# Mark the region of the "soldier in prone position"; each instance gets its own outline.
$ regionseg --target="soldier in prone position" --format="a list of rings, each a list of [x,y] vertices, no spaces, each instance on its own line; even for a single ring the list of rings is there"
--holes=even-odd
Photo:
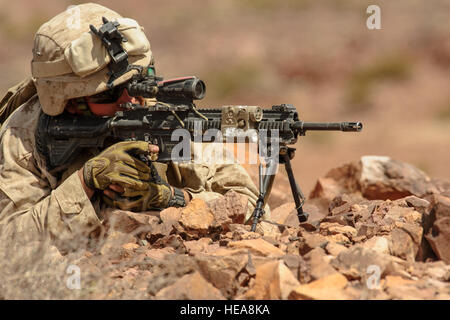
[[[3,123],[0,133],[0,233],[5,238],[27,242],[48,235],[61,250],[68,250],[74,247],[77,239],[96,237],[104,224],[104,208],[113,207],[140,212],[155,208],[162,209],[172,206],[184,206],[194,198],[209,200],[217,198],[229,190],[234,190],[248,197],[249,205],[246,219],[250,220],[258,195],[258,190],[243,167],[235,164],[210,165],[187,163],[155,164],[162,179],[156,182],[152,180],[150,167],[138,158],[137,154],[158,153],[158,147],[142,141],[128,141],[116,143],[104,150],[90,149],[73,159],[69,166],[59,169],[49,170],[45,158],[38,151],[36,134],[38,119],[41,112],[51,116],[67,113],[100,116],[110,116],[120,109],[119,105],[128,102],[145,103],[143,98],[130,96],[126,90],[117,90],[135,74],[144,70],[154,70],[154,62],[148,41],[141,26],[134,20],[122,17],[115,12],[97,4],[84,4],[77,6],[81,23],[72,29],[66,25],[71,13],[66,10],[41,26],[35,35],[32,64],[32,78],[11,89],[1,103],[6,115],[13,109],[17,108]],[[120,42],[109,42],[99,35],[109,31],[100,28],[106,24],[102,17],[115,23],[120,32],[109,37],[123,37]]]

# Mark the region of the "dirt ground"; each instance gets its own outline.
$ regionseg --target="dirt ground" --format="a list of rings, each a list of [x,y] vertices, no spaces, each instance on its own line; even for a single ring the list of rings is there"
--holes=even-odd
[[[294,103],[304,121],[362,121],[365,129],[360,133],[309,133],[298,142],[294,167],[297,178],[307,195],[317,179],[330,169],[364,155],[385,155],[417,166],[433,177],[449,180],[450,146],[449,134],[450,122],[450,2],[443,0],[430,2],[416,0],[376,1],[352,0],[291,0],[277,1],[273,0],[123,1],[96,1],[137,20],[144,26],[156,60],[157,72],[166,77],[195,75],[207,82],[207,97],[197,104],[201,107],[234,104],[248,104],[269,107],[275,104]],[[78,1],[11,1],[0,0],[0,93],[30,74],[31,49],[34,34],[41,24]],[[368,30],[366,26],[368,4],[378,4],[381,8],[381,30]]]

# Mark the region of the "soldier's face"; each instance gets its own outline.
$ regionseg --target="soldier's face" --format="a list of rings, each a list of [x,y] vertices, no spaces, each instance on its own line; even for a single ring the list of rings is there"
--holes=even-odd
[[[101,116],[112,116],[118,111],[124,110],[125,109],[121,106],[126,103],[134,103],[144,104],[143,98],[139,97],[131,97],[128,93],[127,89],[123,86],[119,86],[112,89],[102,93],[92,96],[86,98],[87,103],[90,110],[93,114]]]

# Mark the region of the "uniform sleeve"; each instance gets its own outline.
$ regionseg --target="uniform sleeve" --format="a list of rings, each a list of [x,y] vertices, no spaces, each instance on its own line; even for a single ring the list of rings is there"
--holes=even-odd
[[[101,223],[91,202],[85,193],[76,171],[58,186],[44,175],[37,165],[33,155],[32,139],[29,138],[30,132],[23,128],[9,128],[2,131],[0,143],[0,234],[10,239],[26,242],[48,236],[62,249],[68,249],[78,241],[86,237],[99,227]]]

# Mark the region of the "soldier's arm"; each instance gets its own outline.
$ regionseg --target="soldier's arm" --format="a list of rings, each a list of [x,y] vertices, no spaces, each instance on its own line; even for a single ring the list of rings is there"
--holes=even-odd
[[[35,240],[48,235],[59,247],[66,247],[84,239],[95,230],[100,227],[101,223],[91,202],[83,187],[77,172],[68,177],[62,184],[56,187],[45,176],[37,165],[33,156],[31,140],[28,136],[33,132],[23,128],[6,128],[1,136],[0,149],[0,234],[15,241],[25,241]]]

